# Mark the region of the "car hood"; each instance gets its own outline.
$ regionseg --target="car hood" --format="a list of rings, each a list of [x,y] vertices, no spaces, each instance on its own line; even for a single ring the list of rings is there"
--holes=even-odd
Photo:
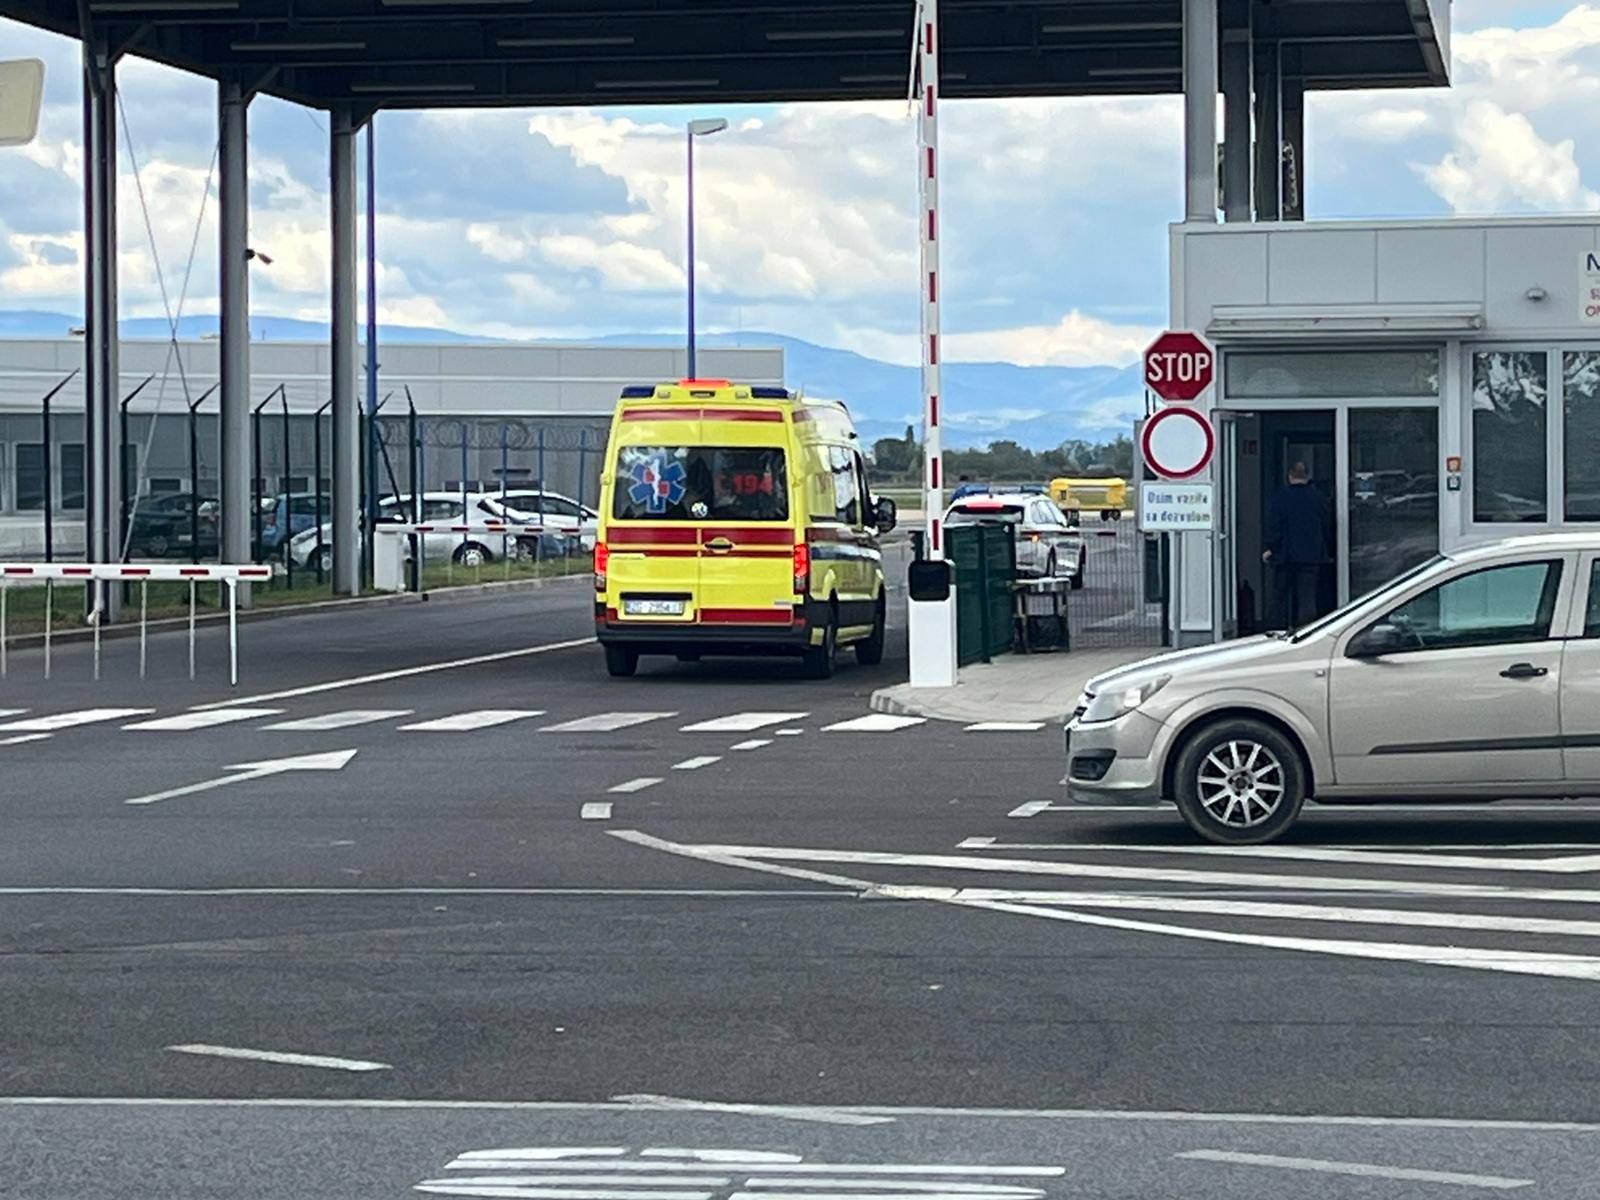
[[[1194,669],[1209,670],[1225,667],[1236,667],[1252,660],[1276,657],[1294,645],[1281,637],[1265,635],[1256,636],[1161,654],[1132,663],[1095,677],[1085,687],[1090,694],[1098,694],[1109,688],[1130,688],[1164,676],[1177,676]]]

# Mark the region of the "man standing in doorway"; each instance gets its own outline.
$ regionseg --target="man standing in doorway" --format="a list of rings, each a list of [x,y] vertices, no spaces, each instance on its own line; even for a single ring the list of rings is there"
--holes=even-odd
[[[1326,508],[1320,495],[1310,483],[1310,474],[1305,462],[1295,462],[1289,471],[1287,485],[1279,488],[1269,500],[1263,558],[1274,569],[1275,610],[1279,628],[1292,630],[1316,617],[1318,578],[1326,557]]]

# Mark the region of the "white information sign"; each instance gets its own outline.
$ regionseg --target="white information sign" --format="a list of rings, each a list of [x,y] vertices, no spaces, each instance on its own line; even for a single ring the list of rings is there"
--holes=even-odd
[[[1213,527],[1213,485],[1209,483],[1190,484],[1186,483],[1144,482],[1141,486],[1139,529],[1148,532],[1177,531],[1210,531]]]
[[[44,79],[44,63],[36,58],[0,62],[0,148],[26,145],[34,139],[38,127]]]
[[[1589,325],[1600,325],[1600,253],[1593,251],[1585,251],[1581,255],[1579,286],[1579,317],[1581,323]]]

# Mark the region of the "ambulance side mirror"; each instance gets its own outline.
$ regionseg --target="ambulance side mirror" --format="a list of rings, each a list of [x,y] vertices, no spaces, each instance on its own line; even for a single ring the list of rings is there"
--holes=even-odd
[[[874,511],[874,523],[879,533],[887,533],[893,530],[897,524],[897,504],[891,499],[881,497],[875,500]]]

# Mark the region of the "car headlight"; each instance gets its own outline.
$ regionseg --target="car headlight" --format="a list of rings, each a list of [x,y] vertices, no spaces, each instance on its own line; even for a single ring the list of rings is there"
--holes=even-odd
[[[1085,722],[1102,722],[1115,720],[1139,708],[1171,681],[1171,676],[1160,676],[1135,686],[1109,689],[1096,694],[1082,717]]]

